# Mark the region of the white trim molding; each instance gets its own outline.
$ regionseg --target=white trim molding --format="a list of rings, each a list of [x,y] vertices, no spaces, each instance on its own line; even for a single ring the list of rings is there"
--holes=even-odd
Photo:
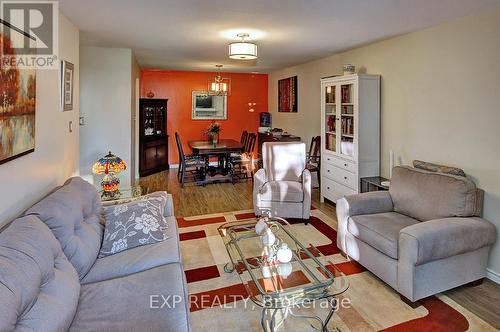
[[[500,284],[500,274],[488,268],[486,270],[486,278],[487,278],[498,284]]]

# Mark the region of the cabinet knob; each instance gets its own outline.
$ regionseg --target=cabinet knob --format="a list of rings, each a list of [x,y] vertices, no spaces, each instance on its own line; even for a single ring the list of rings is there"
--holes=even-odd
[[[328,173],[330,173],[330,170],[327,170]]]
[[[330,190],[330,187],[327,187],[328,190]]]
[[[344,163],[344,166],[347,167],[349,165],[346,163]]]
[[[345,177],[343,178],[346,180],[349,178]]]

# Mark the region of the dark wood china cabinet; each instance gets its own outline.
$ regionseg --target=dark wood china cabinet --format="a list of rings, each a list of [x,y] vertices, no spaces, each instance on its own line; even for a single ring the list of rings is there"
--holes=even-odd
[[[167,99],[157,99],[141,98],[140,103],[139,126],[140,126],[139,151],[140,160],[139,167],[139,173],[141,177],[156,173],[165,170],[169,169],[168,158],[168,146],[167,123]]]

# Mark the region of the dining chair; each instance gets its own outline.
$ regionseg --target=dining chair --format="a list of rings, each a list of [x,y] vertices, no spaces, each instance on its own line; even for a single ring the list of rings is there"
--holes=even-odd
[[[236,159],[240,157],[243,152],[245,152],[245,148],[247,143],[249,133],[247,132],[249,131],[244,130],[241,135],[240,142],[241,143],[243,144],[243,151],[239,152],[234,152],[230,154],[230,158],[234,158]]]
[[[321,142],[321,136],[317,136],[312,138],[309,150],[307,154],[306,161],[306,167],[311,173],[316,172],[317,174],[318,184],[320,188],[321,182],[320,168],[321,162],[320,158]]]
[[[193,180],[197,174],[205,165],[205,160],[197,155],[190,154],[188,155],[184,154],[182,145],[181,140],[179,134],[175,131],[175,137],[179,155],[179,165],[178,172],[177,176],[182,188],[184,187],[185,178],[187,173],[193,176]]]
[[[238,168],[238,172],[235,174],[240,178],[248,179],[250,174],[253,179],[253,160],[254,162],[253,154],[256,142],[257,137],[256,133],[247,133],[246,141],[244,145],[243,152],[239,154],[232,155],[231,159],[231,163],[234,168]]]
[[[245,146],[248,138],[248,133],[249,135],[248,131],[244,130],[242,133],[240,141],[241,144],[242,142]]]

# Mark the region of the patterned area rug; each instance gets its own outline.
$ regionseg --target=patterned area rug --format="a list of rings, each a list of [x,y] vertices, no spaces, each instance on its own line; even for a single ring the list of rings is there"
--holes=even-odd
[[[421,301],[422,306],[413,309],[401,301],[398,294],[374,275],[355,262],[346,260],[339,252],[336,245],[336,221],[319,210],[313,210],[310,224],[295,223],[291,226],[299,239],[311,243],[343,272],[348,276],[350,287],[339,299],[348,299],[348,305],[340,307],[328,325],[329,331],[492,331],[496,330],[478,317],[444,295],[437,295]],[[230,261],[217,229],[222,223],[254,217],[252,211],[236,211],[234,212],[177,219],[180,231],[181,248],[190,297],[191,322],[194,332],[205,331],[261,331],[260,318],[261,309],[251,302],[236,272],[230,273],[224,272],[224,265]],[[311,321],[289,317],[279,331],[312,331]],[[326,307],[319,304],[313,308],[301,309],[299,314],[309,315],[313,314],[323,318],[329,313]]]

